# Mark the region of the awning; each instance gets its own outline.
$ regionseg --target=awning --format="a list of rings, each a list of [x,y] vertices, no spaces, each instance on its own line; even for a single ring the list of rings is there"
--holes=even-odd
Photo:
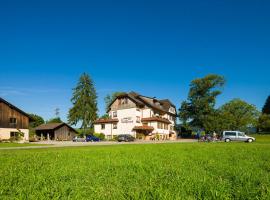
[[[139,130],[148,131],[152,131],[155,129],[151,126],[136,126],[132,129],[135,130]]]

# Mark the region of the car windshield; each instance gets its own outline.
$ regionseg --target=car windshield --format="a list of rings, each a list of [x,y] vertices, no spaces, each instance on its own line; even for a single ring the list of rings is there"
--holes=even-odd
[[[245,136],[245,133],[241,132],[238,132],[238,136]]]

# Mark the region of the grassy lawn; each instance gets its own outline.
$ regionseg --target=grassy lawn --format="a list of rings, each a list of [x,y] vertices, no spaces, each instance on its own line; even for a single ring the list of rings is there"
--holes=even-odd
[[[239,199],[270,199],[270,136],[256,136],[258,141],[254,143],[190,143],[133,145],[99,146],[43,149],[0,151],[0,199],[115,199],[119,200],[124,199]]]
[[[0,143],[0,148],[11,147],[18,147],[33,146],[43,146],[47,144],[39,144],[25,143],[19,144],[21,143]]]

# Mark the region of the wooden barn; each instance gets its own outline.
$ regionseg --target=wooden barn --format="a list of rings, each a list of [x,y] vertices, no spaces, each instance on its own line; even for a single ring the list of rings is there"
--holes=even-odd
[[[29,132],[28,125],[29,127],[30,116],[26,113],[17,107],[0,97],[0,140],[7,140],[11,138],[15,138],[19,136],[21,133],[22,140],[27,141],[29,140]]]
[[[51,123],[47,124],[43,124],[35,128],[36,134],[39,137],[47,140],[66,141],[71,141],[76,134],[77,133],[78,133],[77,131],[67,124],[65,123]]]

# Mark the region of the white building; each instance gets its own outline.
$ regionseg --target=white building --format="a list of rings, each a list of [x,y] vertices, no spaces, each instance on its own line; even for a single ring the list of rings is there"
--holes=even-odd
[[[96,133],[103,133],[107,139],[111,139],[118,135],[123,134],[129,134],[137,138],[146,139],[151,139],[155,138],[162,139],[176,139],[175,125],[176,115],[176,109],[174,105],[167,99],[161,100],[154,98],[141,95],[134,92],[120,94],[111,104],[108,111],[109,119],[98,119],[94,124],[94,128]]]

